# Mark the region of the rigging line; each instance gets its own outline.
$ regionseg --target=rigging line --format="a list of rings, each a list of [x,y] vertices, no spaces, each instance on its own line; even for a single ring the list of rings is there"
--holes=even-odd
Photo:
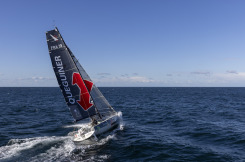
[[[82,76],[78,67],[78,66],[81,67],[81,68],[86,74],[90,81],[92,81],[90,77],[88,75],[84,69],[80,64],[74,55],[68,47],[68,51],[70,52],[72,59],[75,64],[75,65],[78,69],[80,75]],[[95,107],[96,112],[102,120],[102,117],[94,101],[96,100],[92,97],[92,96],[90,92],[89,92],[85,83],[84,83],[87,90],[92,100]],[[75,59],[77,60],[74,60]],[[77,63],[79,64],[76,64]],[[83,81],[83,78],[82,79]],[[94,86],[94,83],[93,84]]]
[[[96,99],[100,99],[101,97],[102,101],[103,99],[105,103],[108,107],[110,109],[114,112],[116,112],[107,100],[103,95],[102,92],[100,96],[95,98]],[[98,89],[97,86],[96,88]]]
[[[82,80],[91,98],[93,102],[93,104],[95,107],[96,112],[99,116],[102,120],[102,117],[98,110],[98,109],[91,94],[88,89],[85,83],[84,82],[83,77]],[[80,70],[78,68],[76,63],[79,63],[76,58],[68,47],[67,46],[68,52],[69,52],[72,59],[74,63],[77,68],[80,75],[82,77]],[[89,113],[89,111],[87,111],[89,116],[91,117]],[[83,69],[85,73],[86,73],[84,69]],[[75,58],[76,60],[77,61],[74,60]],[[91,89],[92,91],[92,88]]]

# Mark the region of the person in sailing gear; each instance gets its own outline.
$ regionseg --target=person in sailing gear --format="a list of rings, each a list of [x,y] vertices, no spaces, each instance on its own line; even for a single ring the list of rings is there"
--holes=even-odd
[[[92,118],[92,125],[97,125],[98,123],[96,119],[94,118]]]

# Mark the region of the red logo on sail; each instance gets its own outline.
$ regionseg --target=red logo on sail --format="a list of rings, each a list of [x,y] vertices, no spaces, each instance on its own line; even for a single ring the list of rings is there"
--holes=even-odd
[[[90,96],[89,92],[91,91],[93,84],[92,82],[85,80],[84,81],[79,73],[73,73],[73,78],[72,83],[73,85],[76,84],[80,90],[80,100],[77,100],[77,102],[85,111],[89,109],[89,108],[94,104],[90,103]]]

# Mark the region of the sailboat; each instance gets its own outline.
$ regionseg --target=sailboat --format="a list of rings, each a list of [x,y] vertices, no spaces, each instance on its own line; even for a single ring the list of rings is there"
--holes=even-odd
[[[96,86],[74,55],[64,41],[57,27],[55,29],[46,32],[46,36],[50,58],[51,58],[52,66],[62,93],[73,117],[75,122],[83,120],[90,118],[91,122],[88,127],[84,128],[80,128],[75,134],[73,141],[82,141],[94,136],[97,140],[97,136],[102,134],[119,126],[120,119],[119,115],[112,107],[100,91]]]

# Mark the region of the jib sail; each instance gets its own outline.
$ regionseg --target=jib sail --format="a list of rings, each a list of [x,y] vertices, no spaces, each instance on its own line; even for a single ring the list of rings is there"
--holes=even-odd
[[[112,115],[116,112],[115,111],[103,95],[97,87],[93,84],[92,89],[89,91],[93,101],[97,109],[101,115],[101,117],[107,117]],[[84,69],[80,64],[76,58],[74,57],[72,57],[83,79],[92,83],[92,81],[91,79]],[[75,56],[71,53],[73,52],[70,52],[72,56]],[[89,86],[88,89],[90,89]]]
[[[96,114],[95,106],[90,94],[93,88],[93,82],[89,79],[83,78],[75,61],[78,61],[75,57],[71,52],[65,43],[57,28],[47,32],[46,35],[49,52],[53,68],[60,88],[64,96],[66,102],[73,116],[76,121],[92,116]]]

